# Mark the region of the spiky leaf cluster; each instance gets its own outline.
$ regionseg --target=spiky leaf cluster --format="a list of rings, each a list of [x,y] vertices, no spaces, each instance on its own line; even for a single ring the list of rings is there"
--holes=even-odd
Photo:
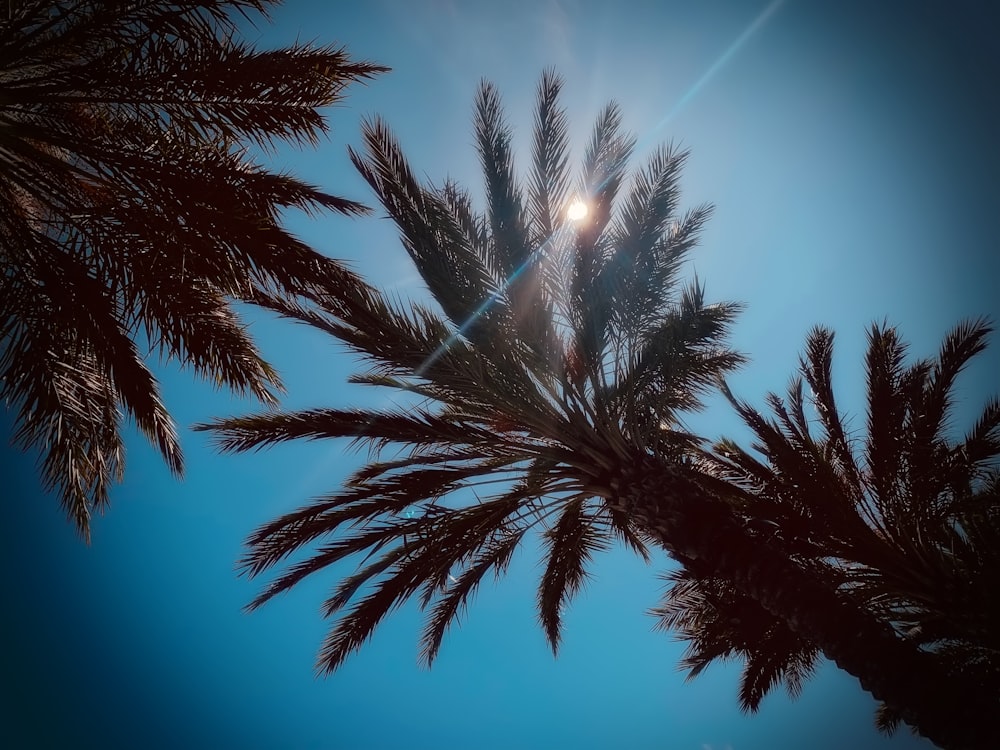
[[[360,213],[364,207],[263,167],[246,151],[249,145],[268,147],[282,140],[312,145],[327,129],[320,109],[339,100],[346,85],[371,77],[383,68],[351,60],[341,48],[304,45],[262,52],[237,39],[236,15],[267,10],[268,0],[193,0],[189,2],[17,0],[6,4],[0,23],[0,329],[0,396],[16,410],[16,444],[39,451],[42,483],[56,494],[81,533],[89,539],[91,513],[107,506],[110,485],[123,477],[124,455],[121,427],[126,415],[157,448],[175,474],[183,467],[177,433],[146,360],[155,352],[216,383],[274,404],[278,374],[260,355],[232,301],[252,298],[259,291],[286,297],[311,286],[342,283],[349,274],[286,232],[279,217],[284,208]]]
[[[828,573],[836,571],[839,587],[897,630],[900,636],[939,656],[948,669],[996,695],[1000,687],[1000,622],[993,600],[1000,584],[1000,474],[1000,401],[990,399],[966,434],[957,436],[952,421],[957,376],[984,347],[992,327],[983,319],[960,324],[946,336],[936,358],[907,362],[907,347],[894,327],[874,324],[869,332],[866,358],[867,424],[863,439],[849,434],[835,399],[832,378],[833,332],[819,327],[810,333],[798,376],[791,383],[785,398],[769,394],[770,418],[731,394],[727,395],[757,440],[749,451],[726,439],[715,446],[711,471],[741,487],[750,501],[744,512],[769,543],[779,545],[800,559],[821,562]],[[720,600],[710,607],[705,597],[719,592],[699,589],[697,581],[684,581],[684,590],[669,592],[663,615],[686,630],[692,641],[692,667],[698,668],[752,638],[742,625],[726,637],[714,637],[719,627],[691,627],[695,615],[705,620],[719,611],[728,629],[739,603]],[[791,638],[770,649],[756,641],[770,663],[794,666],[809,644]],[[880,727],[890,732],[900,721],[898,714],[884,707],[877,718]],[[772,617],[767,632],[780,633],[782,624]],[[761,654],[749,651],[748,672]]]
[[[636,141],[622,131],[620,110],[612,103],[599,114],[575,184],[570,174],[566,116],[559,104],[560,80],[548,71],[539,83],[530,170],[526,180],[517,176],[511,147],[512,135],[495,88],[484,82],[476,100],[474,130],[485,185],[485,209],[477,209],[469,193],[450,181],[436,187],[419,182],[389,128],[378,118],[364,123],[364,149],[350,155],[395,225],[431,297],[427,303],[392,301],[372,288],[359,291],[346,311],[333,293],[316,310],[271,298],[271,308],[327,332],[350,347],[368,368],[353,380],[398,391],[408,407],[370,410],[324,409],[223,419],[207,425],[224,451],[246,451],[297,438],[348,438],[376,449],[374,458],[350,477],[343,489],[262,527],[250,539],[244,567],[255,576],[298,554],[250,606],[258,606],[306,577],[352,555],[366,556],[358,571],[335,587],[323,613],[341,615],[322,648],[319,670],[334,671],[396,606],[415,597],[428,613],[422,640],[422,658],[433,661],[444,635],[486,577],[503,575],[518,545],[536,530],[544,555],[538,591],[539,619],[554,650],[559,643],[564,607],[585,582],[588,560],[617,539],[645,556],[647,541],[618,507],[607,503],[607,475],[623,457],[637,450],[675,457],[698,442],[676,428],[679,412],[699,406],[699,396],[744,360],[724,344],[738,306],[706,303],[701,284],[681,285],[678,273],[711,210],[680,211],[679,175],[687,153],[671,147],[656,148],[631,180],[627,168]],[[571,222],[565,209],[576,198],[589,206],[585,219]]]
[[[708,575],[699,575],[689,566],[671,572],[665,577],[669,585],[663,602],[651,612],[659,618],[658,627],[673,632],[689,645],[679,667],[688,670],[688,679],[696,677],[713,661],[735,659],[743,662],[738,694],[741,709],[747,712],[756,712],[765,696],[778,684],[783,684],[792,698],[798,697],[806,680],[812,675],[821,654],[818,648],[806,642],[783,621],[775,617],[753,600],[743,595],[725,581]]]

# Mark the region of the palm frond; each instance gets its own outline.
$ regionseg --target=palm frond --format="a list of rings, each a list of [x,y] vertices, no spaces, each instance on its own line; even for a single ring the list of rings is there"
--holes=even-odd
[[[474,123],[477,147],[484,176],[491,234],[493,239],[495,271],[500,278],[511,279],[521,273],[531,259],[533,252],[527,232],[521,190],[515,175],[511,141],[511,131],[505,120],[499,92],[492,84],[483,80],[477,93]]]
[[[499,538],[488,540],[471,564],[455,578],[452,585],[447,587],[430,612],[421,640],[421,658],[429,667],[438,654],[443,637],[449,625],[453,623],[478,588],[483,578],[492,569],[497,579],[505,573],[515,551],[527,530],[522,528],[510,531]]]
[[[688,567],[663,576],[670,584],[663,601],[652,613],[658,617],[657,628],[674,632],[689,645],[680,666],[688,671],[688,680],[697,677],[711,663],[718,660],[742,659],[744,664],[739,683],[739,703],[745,713],[756,712],[765,696],[779,684],[783,684],[793,699],[800,694],[803,684],[813,673],[819,656],[818,649],[795,634],[786,624],[752,600],[740,594],[720,580],[701,576]]]
[[[461,204],[461,199],[453,189],[435,193],[425,190],[416,182],[401,150],[383,122],[376,120],[364,122],[363,133],[366,144],[367,158],[351,151],[352,161],[374,190],[401,231],[404,244],[429,290],[442,307],[458,335],[500,348],[508,343],[512,324],[503,281],[494,276],[483,257],[485,249],[473,218]],[[458,212],[451,208],[458,201]]]
[[[461,509],[427,513],[397,524],[391,532],[407,548],[408,554],[399,556],[373,590],[346,613],[325,640],[319,661],[319,668],[326,673],[335,670],[347,655],[359,648],[386,614],[431,582],[433,591],[423,599],[426,606],[434,594],[446,593],[443,601],[447,601],[450,571],[457,567],[464,568],[471,560],[473,570],[480,550],[495,553],[499,542],[510,556],[518,542],[501,538],[509,518],[520,510],[519,497],[507,497]],[[348,604],[361,582],[351,578],[348,586],[341,585],[323,607],[328,617]],[[428,632],[447,625],[454,613],[443,619],[444,610],[435,606],[439,612],[428,620]],[[492,565],[506,565],[502,556],[491,556]],[[514,521],[514,536],[518,541],[523,532]],[[415,540],[402,539],[404,529],[415,536]],[[465,586],[472,586],[473,575],[465,578]],[[398,551],[390,550],[383,555],[397,557]],[[374,572],[379,572],[380,563],[368,567]],[[433,659],[433,654],[425,648],[426,658]],[[370,532],[364,531],[357,535],[359,539]]]
[[[659,430],[661,424],[672,424],[680,411],[691,411],[699,408],[702,397],[717,386],[718,379],[738,368],[746,362],[745,357],[730,349],[719,346],[718,342],[726,336],[742,307],[732,303],[709,305],[704,304],[704,287],[695,281],[684,290],[680,304],[655,322],[642,327],[629,363],[620,374],[612,392],[627,413],[631,412],[629,421],[642,419],[642,415],[635,412],[635,405],[652,408],[646,417],[653,430]],[[656,394],[650,399],[636,399],[636,394],[645,392]]]
[[[984,466],[989,462],[997,458],[1000,453],[1000,398],[995,397],[988,400],[975,424],[966,434],[959,447],[961,453],[970,465],[970,470],[974,471],[976,467]]]
[[[411,408],[405,411],[382,411],[315,409],[296,412],[271,412],[241,417],[218,420],[212,423],[196,425],[195,430],[213,432],[215,445],[224,452],[256,450],[289,440],[351,437],[360,440],[392,442],[404,445],[437,444],[452,442],[466,444],[487,443],[495,440],[495,434],[471,422],[446,419],[424,410]]]
[[[613,215],[614,202],[623,180],[627,163],[635,144],[634,138],[621,133],[621,113],[617,104],[611,103],[599,114],[585,154],[579,192],[587,207],[587,214],[578,224],[569,271],[570,275],[566,303],[566,312],[573,325],[574,333],[573,344],[586,372],[592,381],[598,382],[603,362],[601,356],[606,345],[611,314],[611,302],[599,285],[602,269],[607,261],[607,247],[610,237],[605,231]]]
[[[833,332],[817,326],[807,335],[806,353],[800,360],[800,369],[811,389],[814,404],[825,432],[827,443],[831,448],[838,464],[839,471],[852,485],[856,492],[860,487],[860,473],[835,400],[832,378],[832,357],[834,336]]]
[[[679,177],[688,154],[666,145],[653,151],[645,168],[636,174],[633,185],[611,231],[613,252],[601,270],[599,285],[610,298],[613,316],[623,318],[616,323],[625,331],[640,329],[646,318],[663,306],[666,295],[672,292],[685,255],[696,243],[700,229],[711,213],[711,206],[704,206],[684,216],[679,215]],[[627,316],[636,316],[639,320],[628,320]]]
[[[912,446],[913,460],[919,464],[938,462],[939,447],[947,427],[953,403],[953,393],[955,380],[971,358],[984,351],[992,328],[985,318],[961,322],[945,337],[936,360],[926,382],[918,403],[911,413]],[[943,488],[941,484],[942,475],[934,472],[922,472],[914,475],[910,482],[911,490],[920,497],[929,498],[937,496]]]
[[[538,592],[538,600],[540,619],[553,653],[557,653],[561,635],[562,612],[569,600],[580,588],[586,577],[585,567],[594,552],[605,548],[606,544],[595,527],[592,515],[587,512],[584,497],[566,502],[557,522],[544,534],[546,565]]]
[[[759,441],[753,446],[767,461],[759,462],[729,440],[718,443],[710,462],[721,475],[746,487],[749,495],[740,509],[772,539],[786,545],[797,536],[808,538],[813,547],[791,546],[797,553],[826,560],[840,571],[845,593],[865,606],[909,643],[917,644],[953,674],[967,674],[966,685],[985,684],[994,679],[995,648],[988,633],[996,627],[982,593],[995,583],[1000,564],[994,555],[996,526],[995,501],[988,479],[997,453],[995,434],[1000,412],[995,398],[987,402],[980,417],[962,441],[953,440],[946,429],[958,373],[983,347],[990,327],[982,320],[961,324],[946,338],[936,359],[907,362],[907,347],[896,329],[883,324],[871,326],[865,363],[868,395],[867,433],[863,443],[864,464],[856,464],[834,400],[830,379],[833,333],[822,328],[811,331],[800,367],[810,387],[825,434],[820,439],[810,438],[802,406],[801,381],[793,381],[787,404],[775,395],[767,398],[778,422],[769,422],[752,407],[726,394]],[[763,661],[747,674],[743,699],[749,706],[779,674],[774,665]],[[876,720],[881,729],[890,733],[904,716],[898,706],[882,705]]]
[[[567,120],[565,110],[558,106],[558,98],[564,81],[552,70],[546,70],[543,74],[537,89],[537,112],[534,129],[533,160],[529,194],[530,213],[534,232],[532,239],[533,246],[540,247],[551,241],[563,222],[562,215],[566,208],[569,184]]]

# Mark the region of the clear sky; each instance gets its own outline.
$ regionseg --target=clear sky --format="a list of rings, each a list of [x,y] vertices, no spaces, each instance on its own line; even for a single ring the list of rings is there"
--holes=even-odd
[[[310,39],[345,43],[354,54],[393,67],[393,72],[354,90],[331,115],[335,133],[317,152],[279,151],[273,162],[335,193],[373,202],[345,156],[363,114],[380,113],[393,125],[416,171],[439,183],[448,175],[479,189],[470,124],[474,90],[483,76],[501,87],[525,159],[535,84],[546,65],[562,72],[575,143],[581,145],[601,104],[616,98],[642,149],[670,139],[690,147],[685,207],[712,201],[717,211],[692,262],[713,300],[736,299],[748,303],[733,339],[753,360],[730,384],[738,394],[760,404],[765,391],[784,389],[809,327],[820,322],[838,331],[834,373],[843,409],[863,428],[862,363],[866,325],[883,318],[900,325],[918,355],[932,355],[945,332],[963,317],[998,313],[1000,210],[999,59],[986,2],[830,2],[823,0],[662,2],[375,0],[351,3],[291,0],[255,36],[264,47]],[[132,435],[126,483],[115,490],[111,512],[95,522],[92,547],[83,546],[53,500],[41,494],[29,461],[4,445],[0,558],[6,581],[0,625],[0,746],[14,748],[272,748],[340,750],[555,748],[660,750],[913,749],[930,746],[902,731],[889,741],[871,729],[874,703],[849,677],[826,664],[795,703],[778,690],[749,718],[737,710],[737,668],[720,665],[689,684],[675,668],[682,649],[644,613],[657,603],[665,557],[648,566],[620,550],[597,558],[592,582],[570,608],[560,657],[554,660],[534,619],[537,551],[524,549],[501,584],[482,590],[460,629],[452,629],[432,671],[417,667],[418,611],[406,606],[383,625],[366,648],[331,678],[315,678],[313,662],[327,625],[319,617],[320,602],[351,564],[327,571],[251,615],[240,611],[260,585],[234,575],[243,538],[258,525],[337,485],[364,456],[346,453],[342,444],[292,444],[257,455],[217,456],[190,424],[254,409],[167,366],[159,369],[169,405],[182,428],[188,476],[174,482],[152,451]],[[253,330],[288,385],[287,407],[358,405],[377,397],[343,383],[354,367],[335,344],[313,332],[257,314]],[[349,261],[378,283],[415,296],[420,290],[391,224],[383,218],[294,217],[290,226],[322,251]],[[998,384],[1000,341],[966,374],[956,425],[961,428]],[[716,403],[688,423],[705,436],[744,436],[725,406]]]

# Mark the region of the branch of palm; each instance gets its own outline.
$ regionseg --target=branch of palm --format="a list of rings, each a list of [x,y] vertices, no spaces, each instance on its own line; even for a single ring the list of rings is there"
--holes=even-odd
[[[236,40],[233,13],[264,12],[270,2],[206,1],[196,2],[22,2],[13,4],[10,20],[0,28],[0,160],[5,165],[0,185],[0,261],[3,265],[0,370],[3,398],[17,409],[16,443],[42,451],[41,470],[46,488],[55,491],[82,534],[88,539],[91,513],[108,505],[108,490],[124,469],[120,430],[124,411],[160,451],[173,473],[184,466],[175,428],[146,362],[145,347],[218,383],[273,405],[280,380],[255,346],[232,300],[250,300],[260,293],[288,298],[315,285],[360,284],[346,269],[316,253],[281,227],[280,214],[286,208],[362,213],[362,205],[324,192],[287,175],[271,173],[249,157],[246,144],[268,147],[280,140],[311,144],[328,130],[320,109],[339,100],[347,83],[366,80],[384,68],[350,60],[341,48],[302,46],[260,53]]]

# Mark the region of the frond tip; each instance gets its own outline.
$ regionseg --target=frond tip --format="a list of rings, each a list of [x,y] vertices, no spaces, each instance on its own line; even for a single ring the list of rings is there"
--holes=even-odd
[[[543,535],[547,561],[538,592],[540,620],[554,655],[557,653],[561,635],[562,613],[569,600],[582,586],[586,577],[586,565],[594,553],[607,548],[608,543],[602,536],[591,515],[587,512],[582,498],[567,503],[554,526]]]

